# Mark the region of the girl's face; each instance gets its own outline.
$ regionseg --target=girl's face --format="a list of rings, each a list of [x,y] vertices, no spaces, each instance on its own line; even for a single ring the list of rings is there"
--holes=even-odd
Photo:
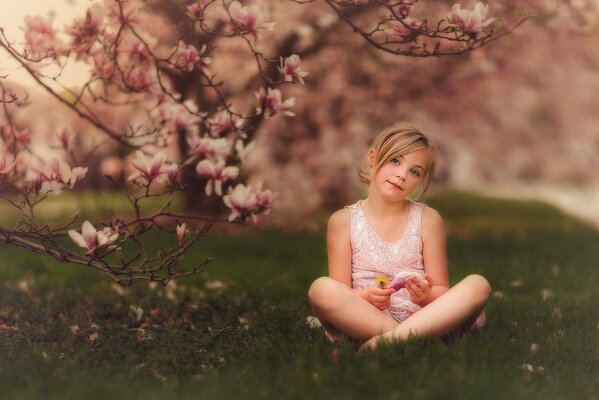
[[[371,188],[374,186],[383,196],[398,200],[407,198],[417,187],[422,180],[425,173],[425,169],[429,162],[429,151],[426,149],[421,149],[392,159],[384,164],[378,171],[371,182]],[[369,158],[369,163],[374,164],[375,153],[372,149]]]

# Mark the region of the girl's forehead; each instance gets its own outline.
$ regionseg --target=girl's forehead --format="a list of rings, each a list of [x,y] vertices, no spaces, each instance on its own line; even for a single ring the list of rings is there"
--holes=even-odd
[[[430,150],[426,148],[421,148],[409,152],[403,151],[397,151],[392,153],[388,155],[386,161],[390,160],[394,158],[399,158],[399,157],[413,161],[419,161],[423,162],[426,161],[426,164],[430,159]]]

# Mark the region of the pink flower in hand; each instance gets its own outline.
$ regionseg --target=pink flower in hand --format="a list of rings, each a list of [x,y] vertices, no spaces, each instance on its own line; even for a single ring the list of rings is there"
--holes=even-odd
[[[454,4],[451,11],[449,12],[447,16],[449,23],[455,25],[463,32],[471,36],[476,36],[476,34],[496,20],[496,18],[485,20],[487,16],[489,7],[480,2],[477,2],[473,10],[462,9],[460,3]]]
[[[97,231],[89,221],[85,221],[82,226],[81,234],[75,230],[69,230],[68,233],[69,237],[79,246],[88,250],[85,254],[91,254],[99,250],[107,247],[117,239],[119,235],[118,231],[107,227],[100,231]]]
[[[240,218],[244,221],[248,213],[256,209],[257,205],[256,193],[250,189],[252,188],[247,187],[242,184],[238,184],[234,189],[229,188],[229,191],[227,195],[223,196],[223,200],[226,206],[232,209],[232,211],[228,218],[229,222],[233,221]]]
[[[213,186],[216,194],[220,197],[222,194],[222,184],[229,180],[236,179],[239,173],[239,169],[234,166],[225,166],[225,161],[221,160],[214,161],[206,159],[199,162],[196,167],[196,171],[199,175],[208,177],[210,178],[205,188],[206,195],[211,195]]]
[[[259,22],[264,16],[260,9],[256,4],[248,7],[241,5],[238,1],[234,1],[229,5],[228,12],[222,12],[222,19],[224,23],[230,25],[235,30],[245,33],[249,33],[253,36],[255,41],[259,40],[259,35],[261,31],[273,30],[275,23],[271,22]]]
[[[289,109],[295,105],[295,98],[290,98],[284,101],[283,102],[281,92],[277,89],[268,88],[268,92],[262,87],[259,92],[255,92],[259,105],[256,110],[258,114],[264,113],[265,119],[280,112],[288,116],[294,116],[295,114]]]
[[[303,85],[304,84],[303,77],[307,76],[308,72],[303,71],[300,66],[300,58],[296,53],[284,59],[280,57],[280,65],[278,68],[279,72],[282,74],[287,82],[291,82],[295,79]]]

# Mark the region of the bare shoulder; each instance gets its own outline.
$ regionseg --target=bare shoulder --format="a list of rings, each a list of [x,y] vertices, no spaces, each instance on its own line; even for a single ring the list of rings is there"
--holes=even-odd
[[[444,223],[442,218],[439,212],[429,206],[425,206],[423,210],[422,217],[422,232],[424,237],[441,233],[442,235],[444,232]]]
[[[329,219],[328,225],[328,229],[338,232],[340,231],[349,230],[350,224],[350,216],[349,211],[346,207],[333,213]]]

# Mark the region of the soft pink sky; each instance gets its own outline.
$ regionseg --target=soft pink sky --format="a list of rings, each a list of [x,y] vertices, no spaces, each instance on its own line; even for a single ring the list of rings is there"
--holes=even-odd
[[[20,29],[24,24],[23,20],[26,15],[40,15],[45,16],[50,15],[54,16],[54,27],[60,29],[74,18],[83,15],[87,7],[95,1],[89,0],[2,0],[2,11],[0,14],[0,25],[4,30],[6,37],[10,40],[14,41],[15,45],[19,48],[23,37],[23,31]],[[30,79],[27,74],[19,69],[16,64],[10,60],[4,51],[0,50],[0,74],[9,74],[9,79],[26,85],[30,85]],[[64,76],[67,77],[67,84],[72,84],[83,81],[85,74],[85,70],[75,65],[68,69]]]

